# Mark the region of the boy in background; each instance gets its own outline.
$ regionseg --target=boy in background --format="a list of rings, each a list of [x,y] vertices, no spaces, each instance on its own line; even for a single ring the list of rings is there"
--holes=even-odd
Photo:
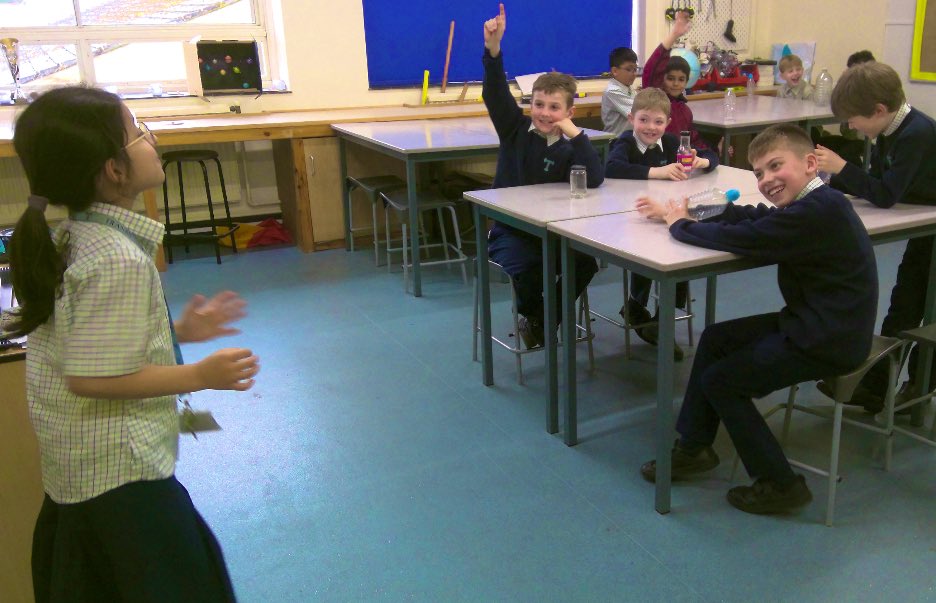
[[[821,127],[813,128],[813,139],[815,143],[833,151],[844,159],[859,166],[863,165],[865,146],[865,139],[855,130],[849,127],[846,121],[840,124],[840,135],[829,134]],[[847,69],[855,65],[875,61],[873,54],[867,50],[862,50],[854,53],[847,58]]]
[[[632,128],[628,118],[631,112],[635,94],[633,87],[637,72],[637,55],[632,49],[625,47],[617,47],[610,53],[609,58],[611,77],[602,98],[601,115],[604,130],[619,135]]]
[[[573,101],[577,84],[571,76],[553,72],[542,75],[534,82],[530,117],[525,116],[510,91],[504,70],[501,43],[506,27],[505,5],[500,4],[500,14],[484,23],[484,76],[482,94],[500,142],[493,188],[569,181],[571,165],[585,165],[587,170],[587,186],[594,189],[604,181],[604,170],[598,154],[583,131],[572,123]],[[545,344],[543,291],[542,244],[538,238],[503,224],[495,223],[488,236],[488,249],[491,259],[501,265],[510,277],[516,292],[520,336],[528,350]],[[598,269],[594,257],[576,252],[576,298],[582,293]],[[557,279],[555,286],[560,289],[562,283]]]
[[[666,94],[658,88],[644,88],[636,96],[628,120],[633,128],[619,137],[609,157],[604,173],[608,178],[641,179],[684,180],[689,177],[676,159],[680,141],[676,135],[665,131],[670,121],[671,103]],[[658,341],[657,313],[652,316],[647,308],[652,282],[648,277],[632,272],[629,298],[620,312],[626,324],[635,325],[635,331],[645,341],[655,346]],[[711,172],[718,164],[717,155],[709,149],[694,151],[693,168]],[[687,283],[678,283],[676,293],[676,306],[682,308],[686,306],[688,291]],[[676,361],[682,360],[684,355],[680,347],[674,343],[674,357]]]
[[[832,173],[831,186],[867,200],[879,207],[888,208],[897,203],[936,205],[936,121],[907,104],[899,75],[888,65],[878,62],[868,62],[851,67],[842,75],[832,92],[831,107],[834,114],[863,135],[877,138],[871,152],[869,173],[864,172],[860,166],[847,161],[829,149],[819,145],[816,150],[820,169]],[[919,327],[924,318],[933,236],[910,239],[900,263],[888,310],[881,327],[881,335],[895,336],[904,330]],[[850,402],[864,407],[867,412],[876,413],[882,409],[888,374],[886,363],[881,363],[869,371]],[[909,380],[903,384],[898,401],[909,398],[916,386],[917,350],[914,346],[908,364]],[[828,390],[821,383],[820,390]]]
[[[665,131],[678,136],[681,131],[689,131],[692,148],[700,150],[710,148],[693,126],[693,116],[684,93],[692,70],[687,61],[681,57],[671,57],[670,54],[673,46],[678,39],[688,33],[691,27],[689,14],[685,11],[677,11],[671,31],[655,50],[644,66],[642,83],[644,88],[654,87],[662,89],[671,101],[670,122]]]
[[[788,54],[781,58],[778,65],[780,73],[784,80],[784,83],[776,95],[781,98],[789,98],[799,100],[811,100],[814,89],[808,80],[804,78],[804,66],[800,57],[794,54]]]
[[[749,475],[755,480],[752,486],[734,487],[727,492],[728,503],[742,511],[760,514],[790,512],[810,502],[812,497],[802,475],[794,474],[780,446],[752,400],[791,385],[853,370],[865,360],[872,344],[877,298],[877,271],[870,238],[847,198],[817,178],[818,161],[808,134],[797,126],[782,124],[767,128],[752,141],[748,153],[761,193],[774,207],[730,204],[717,220],[696,222],[688,218],[687,201],[663,203],[645,198],[638,201],[638,210],[646,216],[665,220],[674,239],[684,243],[732,252],[777,265],[778,284],[786,305],[780,311],[712,324],[702,333],[676,427],[679,436],[672,453],[672,480],[683,480],[715,468],[720,460],[712,448],[719,425],[723,423]],[[656,481],[656,461],[649,461],[640,468],[644,479]]]

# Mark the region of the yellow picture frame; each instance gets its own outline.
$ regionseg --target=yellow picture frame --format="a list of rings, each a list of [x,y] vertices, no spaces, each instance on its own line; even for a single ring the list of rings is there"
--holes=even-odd
[[[915,81],[936,82],[936,0],[917,0],[915,19],[911,60],[910,79]]]

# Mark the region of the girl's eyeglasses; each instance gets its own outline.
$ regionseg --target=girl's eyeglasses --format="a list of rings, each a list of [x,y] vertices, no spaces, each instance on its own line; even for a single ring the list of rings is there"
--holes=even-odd
[[[137,125],[140,134],[123,147],[126,149],[133,145],[141,140],[145,140],[154,147],[156,146],[156,137],[143,122],[139,122]]]

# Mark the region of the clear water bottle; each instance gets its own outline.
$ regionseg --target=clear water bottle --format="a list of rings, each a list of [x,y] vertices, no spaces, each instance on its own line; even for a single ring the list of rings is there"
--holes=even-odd
[[[585,166],[581,165],[572,165],[570,172],[570,192],[571,198],[578,199],[585,198],[587,190],[587,170]]]
[[[680,131],[680,144],[676,155],[677,161],[681,166],[683,170],[687,175],[691,173],[693,164],[693,157],[689,131]]]
[[[740,197],[740,192],[736,189],[731,189],[724,191],[716,188],[712,188],[692,195],[688,197],[689,204],[688,209],[689,216],[697,220],[703,220],[723,213],[728,204],[733,202]]]
[[[746,92],[749,102],[753,102],[755,99],[755,90],[754,73],[746,73],[747,78],[746,87]]]
[[[827,69],[823,69],[817,78],[815,88],[813,94],[813,99],[816,105],[828,105],[830,102],[833,85],[833,79]]]
[[[736,94],[732,88],[728,88],[725,93],[724,100],[724,106],[725,122],[732,122],[735,120],[736,102]]]

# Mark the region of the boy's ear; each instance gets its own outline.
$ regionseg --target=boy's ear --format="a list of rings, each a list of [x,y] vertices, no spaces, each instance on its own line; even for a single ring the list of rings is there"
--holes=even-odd
[[[666,125],[667,126],[669,126],[672,120],[672,118],[667,118]]]
[[[575,109],[574,100],[573,103],[569,105],[567,117],[571,119],[573,117]]]
[[[810,152],[806,154],[805,159],[807,168],[807,172],[815,174],[818,170],[818,158],[815,152]]]
[[[627,120],[632,124],[634,124],[634,116],[633,112],[627,114]]]

